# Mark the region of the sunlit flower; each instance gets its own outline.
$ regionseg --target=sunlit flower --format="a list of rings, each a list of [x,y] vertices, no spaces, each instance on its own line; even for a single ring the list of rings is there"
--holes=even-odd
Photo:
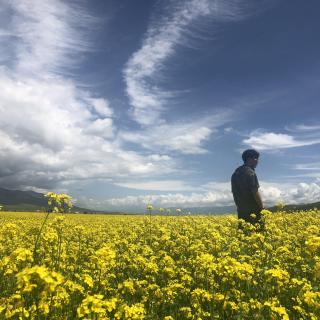
[[[153,210],[153,206],[150,204],[149,203],[146,207],[148,211],[149,209],[149,211]]]
[[[267,228],[265,232],[244,232],[238,229],[238,220],[235,215],[217,216],[173,216],[153,215],[149,217],[134,215],[50,215],[40,234],[36,254],[34,254],[34,244],[43,221],[43,215],[38,213],[18,213],[2,212],[0,228],[0,319],[117,319],[151,319],[156,320],[191,319],[282,319],[320,319],[320,295],[318,284],[320,277],[320,243],[319,238],[320,210],[268,213],[264,216]]]

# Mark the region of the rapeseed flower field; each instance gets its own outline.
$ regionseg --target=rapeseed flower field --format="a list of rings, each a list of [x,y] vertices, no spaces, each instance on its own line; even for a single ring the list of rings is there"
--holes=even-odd
[[[45,213],[20,213],[0,212],[0,319],[148,319],[152,320],[217,319],[320,319],[320,211],[314,210],[289,213],[264,211],[266,230],[258,233],[249,225],[239,230],[236,215],[216,216],[168,216],[164,215],[118,216],[50,213],[44,226]]]

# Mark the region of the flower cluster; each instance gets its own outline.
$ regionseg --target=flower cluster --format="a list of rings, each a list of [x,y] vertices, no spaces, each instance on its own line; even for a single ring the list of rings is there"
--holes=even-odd
[[[63,213],[70,212],[71,209],[73,205],[72,203],[72,199],[69,195],[65,194],[58,194],[51,192],[49,192],[44,196],[48,198],[48,211],[51,212],[58,212]]]
[[[149,215],[124,216],[67,214],[62,216],[54,213],[50,214],[44,226],[42,213],[30,213],[2,212],[0,218],[0,319],[151,319],[155,320],[220,319],[283,319],[320,319],[320,293],[319,289],[320,269],[320,211],[316,210],[287,213],[280,211],[274,213],[264,210],[265,230],[258,232],[253,226],[243,223],[239,229],[236,215],[214,216],[168,215],[154,215],[151,225]],[[36,240],[38,244],[35,256],[33,252]]]

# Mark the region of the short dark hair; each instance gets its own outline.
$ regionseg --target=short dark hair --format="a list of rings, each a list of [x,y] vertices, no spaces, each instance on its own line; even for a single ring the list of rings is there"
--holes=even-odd
[[[253,149],[249,149],[245,150],[242,154],[242,158],[245,163],[249,158],[256,158],[258,159],[260,154],[259,153],[259,152]]]

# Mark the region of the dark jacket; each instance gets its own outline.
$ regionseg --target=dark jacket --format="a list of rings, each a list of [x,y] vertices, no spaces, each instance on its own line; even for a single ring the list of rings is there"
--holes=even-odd
[[[242,165],[236,169],[231,178],[231,183],[232,191],[235,203],[237,207],[239,217],[246,220],[250,220],[250,214],[255,213],[259,218],[260,214],[260,210],[259,206],[256,201],[254,195],[258,190],[259,186],[259,182],[254,169],[246,165]]]

